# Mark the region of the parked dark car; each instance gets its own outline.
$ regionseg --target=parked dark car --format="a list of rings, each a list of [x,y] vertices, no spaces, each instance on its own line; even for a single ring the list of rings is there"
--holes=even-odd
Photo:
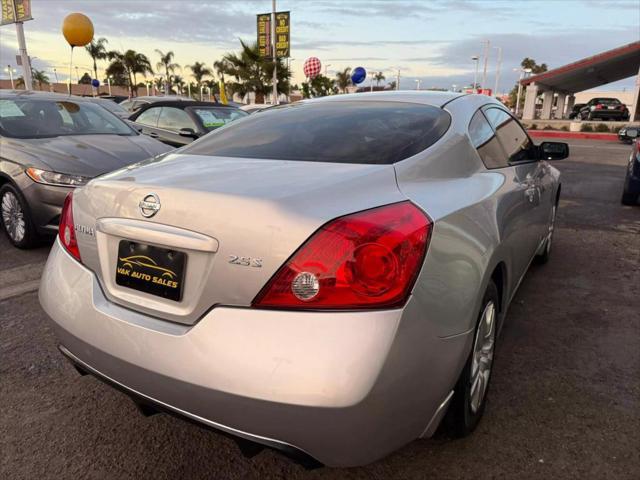
[[[630,125],[621,128],[618,132],[618,139],[624,143],[631,144],[634,140],[640,136],[640,126]]]
[[[38,237],[57,232],[60,212],[66,196],[74,188],[85,184],[94,177],[171,150],[167,145],[140,134],[125,122],[105,109],[84,98],[52,93],[28,91],[5,91],[0,91],[0,223],[7,233],[12,244],[20,248],[27,248],[37,243]]]
[[[592,120],[596,119],[603,120],[614,120],[623,121],[629,119],[629,112],[626,106],[617,99],[615,98],[594,98],[581,108],[578,117],[582,120]]]
[[[167,96],[162,95],[160,96],[142,96],[134,97],[130,99],[123,101],[119,105],[131,113],[136,112],[143,107],[152,103],[160,102],[175,101],[195,101],[188,97],[184,97],[175,95]]]
[[[572,109],[569,113],[568,118],[571,119],[577,118],[580,112],[580,110],[587,104],[581,103],[574,104],[574,105]]]
[[[232,106],[207,102],[198,102],[190,101],[184,102],[171,101],[167,102],[157,102],[143,107],[128,119],[143,133],[170,145],[177,146],[183,146],[219,127],[238,119],[249,115],[245,112]]]
[[[640,139],[636,139],[631,153],[626,171],[621,202],[625,205],[637,205],[640,198]]]

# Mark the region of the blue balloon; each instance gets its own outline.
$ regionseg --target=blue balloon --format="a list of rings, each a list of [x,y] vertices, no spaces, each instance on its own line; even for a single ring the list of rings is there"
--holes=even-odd
[[[361,83],[365,80],[366,76],[366,70],[362,67],[356,67],[352,72],[351,79],[352,83],[356,84],[360,84]]]
[[[98,88],[100,85],[100,81],[97,79],[93,79],[91,82],[92,86]]]

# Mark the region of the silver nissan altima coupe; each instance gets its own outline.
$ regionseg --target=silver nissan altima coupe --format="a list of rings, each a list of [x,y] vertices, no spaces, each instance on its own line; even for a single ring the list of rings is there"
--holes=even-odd
[[[424,92],[384,92],[333,96],[268,110],[225,126],[182,149],[99,177],[67,197],[57,238],[42,277],[39,300],[53,323],[62,352],[83,373],[90,373],[132,396],[147,411],[169,411],[231,435],[245,446],[260,444],[330,466],[351,466],[369,463],[413,440],[431,436],[441,423],[460,437],[473,431],[485,408],[497,333],[519,284],[533,259],[548,260],[560,190],[559,172],[546,162],[568,156],[567,144],[550,142],[535,145],[514,117],[499,102],[487,96]]]

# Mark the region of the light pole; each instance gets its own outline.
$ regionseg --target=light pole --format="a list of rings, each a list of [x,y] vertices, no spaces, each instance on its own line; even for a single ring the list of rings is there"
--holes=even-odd
[[[498,51],[496,73],[494,91],[494,97],[496,97],[497,99],[498,93],[499,83],[501,66],[502,60],[502,47],[495,47]]]
[[[490,40],[486,40],[482,42],[484,45],[484,65],[483,69],[482,86],[481,84],[482,89],[485,89],[486,87],[487,76],[488,60],[490,48]]]
[[[325,67],[324,75],[327,76],[328,71],[328,67],[332,66],[332,64],[326,64]]]
[[[79,84],[79,70],[78,66],[75,66],[76,76],[76,83]]]
[[[15,89],[14,81],[13,77],[13,73],[16,73],[16,69],[13,68],[9,65],[6,66],[4,70],[7,73],[9,73],[11,85],[12,90]]]
[[[477,87],[477,81],[479,66],[479,55],[475,55],[471,57],[471,60],[475,61],[475,70],[473,86],[473,93],[477,93],[478,88]]]
[[[420,90],[420,85],[421,81],[422,80],[418,79],[413,80],[416,82],[416,90]]]
[[[111,86],[111,76],[108,75],[106,79],[107,81],[108,89],[110,97],[112,95]]]
[[[57,72],[57,69],[55,68],[53,68],[53,72],[56,80],[56,83],[59,83]]]
[[[521,83],[526,74],[528,74],[532,72],[532,68],[519,69],[515,68],[514,71],[520,71],[520,73],[518,85],[518,89],[516,101],[515,112],[516,118],[518,115],[519,111],[519,107],[522,90],[522,83]]]

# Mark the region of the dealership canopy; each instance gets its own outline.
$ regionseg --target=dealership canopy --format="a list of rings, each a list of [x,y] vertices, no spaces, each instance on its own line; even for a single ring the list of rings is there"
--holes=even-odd
[[[640,41],[639,41],[571,63],[566,65],[522,80],[524,86],[534,82],[543,89],[551,89],[557,92],[570,93],[575,93],[627,78],[637,74],[640,67]]]
[[[640,67],[640,41],[588,57],[552,70],[521,80],[522,85],[527,87],[523,119],[534,119],[535,99],[542,92],[544,97],[541,119],[550,119],[554,94],[558,96],[558,106],[565,107],[565,97],[570,96],[567,103],[568,108],[573,104],[573,94],[579,92],[628,78],[638,74]],[[638,107],[638,95],[640,88],[640,83],[636,81],[634,105],[631,110],[631,120],[638,119],[640,115]]]

